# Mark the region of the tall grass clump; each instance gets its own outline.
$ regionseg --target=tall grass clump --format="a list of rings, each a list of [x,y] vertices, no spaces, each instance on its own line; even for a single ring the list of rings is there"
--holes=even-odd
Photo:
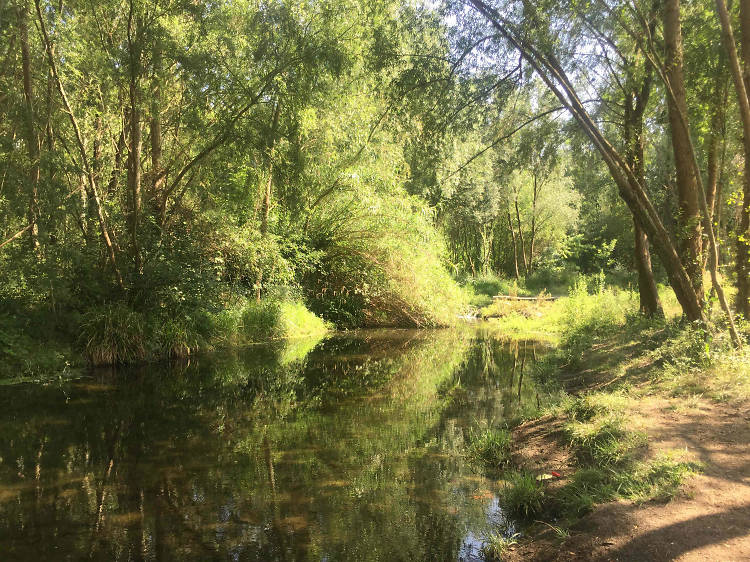
[[[179,319],[167,319],[158,323],[153,330],[153,342],[156,346],[155,355],[175,359],[183,359],[195,353],[204,347],[209,347],[209,344],[196,329],[196,325],[191,317]]]
[[[500,503],[506,513],[512,517],[521,520],[528,521],[538,516],[543,510],[545,506],[545,491],[544,484],[536,479],[533,473],[526,471],[507,472],[504,484],[500,491]]]
[[[496,470],[510,461],[510,450],[512,441],[510,432],[505,429],[487,429],[480,433],[471,430],[469,436],[469,444],[466,455],[469,460],[485,469]]]
[[[259,302],[250,301],[245,304],[241,312],[241,330],[246,342],[259,342],[286,338],[311,336],[324,334],[330,328],[326,322],[308,310],[302,303],[295,301],[284,301],[265,299]]]
[[[97,366],[136,362],[147,358],[147,343],[146,326],[143,315],[119,303],[111,305],[105,305],[91,309],[83,314],[80,325],[80,335],[86,356],[91,364]]]
[[[507,536],[494,530],[485,537],[480,552],[484,560],[489,561],[501,561],[508,549],[517,543],[517,535]]]
[[[581,462],[599,467],[613,467],[631,460],[635,451],[647,442],[644,434],[625,429],[625,411],[627,397],[617,394],[593,393],[575,399],[564,408],[569,420],[564,425],[564,431]]]

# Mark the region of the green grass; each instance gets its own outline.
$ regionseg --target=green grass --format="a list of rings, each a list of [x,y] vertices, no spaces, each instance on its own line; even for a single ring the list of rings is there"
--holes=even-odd
[[[569,483],[559,490],[554,500],[558,514],[566,519],[573,520],[586,514],[597,504],[619,499],[627,499],[642,503],[649,501],[667,502],[679,494],[685,478],[702,471],[702,465],[696,462],[679,460],[675,454],[666,453],[653,459],[636,462],[628,466],[617,469],[611,467],[589,466],[577,470]]]
[[[247,302],[241,311],[241,332],[246,343],[258,342],[297,337],[309,337],[323,334],[329,330],[329,325],[311,312],[300,302],[290,301],[263,300],[259,302],[251,301]]]
[[[515,535],[509,537],[499,532],[491,532],[485,537],[480,552],[484,560],[493,562],[502,560],[504,555],[510,547],[518,543]]]
[[[593,278],[579,278],[566,297],[539,309],[541,316],[518,309],[490,322],[502,333],[530,335],[541,334],[558,346],[537,362],[532,375],[537,386],[553,397],[534,416],[552,415],[562,421],[562,439],[573,455],[572,473],[561,487],[551,486],[547,489],[527,471],[510,472],[501,491],[501,504],[510,516],[522,523],[536,517],[555,515],[566,525],[588,512],[597,504],[624,498],[636,502],[668,501],[680,494],[685,479],[701,470],[702,466],[683,452],[662,452],[654,456],[647,446],[647,435],[640,429],[648,427],[648,420],[639,421],[637,427],[632,421],[639,400],[654,393],[678,398],[687,405],[696,404],[706,397],[716,400],[746,399],[750,392],[750,350],[733,350],[723,329],[721,314],[713,307],[710,315],[715,329],[709,332],[681,321],[672,290],[661,289],[666,319],[648,319],[639,315],[637,293],[608,287]],[[586,388],[600,389],[573,396],[565,392],[582,392]],[[740,323],[744,332],[750,333],[748,325]]]
[[[545,507],[546,494],[544,484],[536,479],[533,473],[526,471],[511,471],[505,474],[504,484],[500,491],[500,503],[505,513],[514,518],[523,521],[530,521],[541,514]]]
[[[646,444],[647,440],[646,435],[640,432],[629,431],[624,428],[624,421],[622,416],[609,416],[586,422],[568,421],[565,426],[565,432],[580,461],[585,464],[591,464],[601,467],[608,467],[620,465],[631,460],[638,449]]]
[[[701,469],[698,463],[681,460],[674,454],[663,454],[653,458],[642,458],[647,439],[645,434],[628,429],[626,422],[627,411],[633,398],[619,393],[608,394],[599,392],[583,396],[569,402],[563,409],[567,419],[564,426],[565,433],[580,465],[570,482],[559,491],[554,500],[561,515],[569,519],[580,517],[592,509],[596,504],[621,498],[642,502],[653,500],[667,501],[677,494],[685,478]]]
[[[469,460],[487,470],[497,469],[506,464],[510,461],[511,433],[504,429],[488,429],[480,433],[471,432],[469,438],[469,445],[466,455]]]

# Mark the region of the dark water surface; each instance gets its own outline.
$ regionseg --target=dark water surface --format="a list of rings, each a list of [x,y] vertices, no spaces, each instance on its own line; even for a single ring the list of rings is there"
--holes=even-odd
[[[0,560],[313,560],[320,561],[477,560],[483,537],[504,518],[496,499],[497,483],[479,476],[460,454],[470,428],[499,422],[539,400],[528,373],[539,350],[530,343],[504,343],[482,328],[420,332],[392,330],[339,335],[323,341],[251,348],[238,353],[220,354],[181,366],[152,365],[127,372],[95,374],[75,382],[9,386],[0,390]]]

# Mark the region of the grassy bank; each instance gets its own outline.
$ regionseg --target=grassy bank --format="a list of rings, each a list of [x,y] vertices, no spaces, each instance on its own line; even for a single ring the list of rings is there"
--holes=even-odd
[[[701,398],[716,401],[744,400],[750,395],[750,353],[733,349],[724,331],[721,316],[712,310],[712,329],[707,331],[683,322],[677,315],[679,309],[670,291],[661,291],[667,318],[650,320],[639,316],[637,293],[604,286],[595,279],[583,277],[574,284],[567,297],[552,302],[530,301],[508,305],[494,303],[483,311],[498,313],[489,320],[501,333],[518,338],[539,338],[556,343],[553,351],[536,364],[534,376],[538,385],[557,397],[552,404],[470,440],[466,454],[483,472],[500,477],[499,494],[503,508],[520,526],[567,536],[567,528],[600,503],[621,499],[637,502],[667,501],[679,494],[686,477],[702,470],[701,462],[683,450],[660,449],[650,446],[649,433],[653,426],[648,404],[658,401],[678,410]],[[486,540],[486,558],[497,557],[517,540],[507,527]],[[541,445],[528,437],[542,432]],[[747,338],[748,324],[741,325]]]
[[[80,314],[66,316],[63,320],[45,314],[5,315],[0,332],[0,379],[15,381],[66,374],[88,365],[98,366],[141,362],[170,358],[177,359],[213,350],[283,339],[319,336],[331,329],[331,325],[309,311],[301,301],[266,299],[261,301],[241,300],[231,307],[218,311],[195,310],[181,314],[171,314],[166,311],[147,312],[135,310],[121,303],[93,307]]]

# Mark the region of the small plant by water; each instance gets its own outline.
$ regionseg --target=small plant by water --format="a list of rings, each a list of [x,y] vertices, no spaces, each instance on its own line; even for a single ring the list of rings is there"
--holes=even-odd
[[[500,502],[505,512],[512,517],[524,521],[530,521],[540,514],[544,510],[545,494],[544,484],[538,480],[532,472],[524,471],[513,471],[506,474],[505,482],[500,492]]]
[[[517,543],[517,535],[513,535],[509,537],[500,532],[494,531],[486,536],[480,552],[485,561],[491,562],[500,561],[509,548]]]
[[[469,436],[470,445],[468,446],[467,456],[470,461],[488,470],[497,469],[506,464],[510,461],[511,435],[509,431],[505,429],[487,429],[480,433],[471,430]]]

